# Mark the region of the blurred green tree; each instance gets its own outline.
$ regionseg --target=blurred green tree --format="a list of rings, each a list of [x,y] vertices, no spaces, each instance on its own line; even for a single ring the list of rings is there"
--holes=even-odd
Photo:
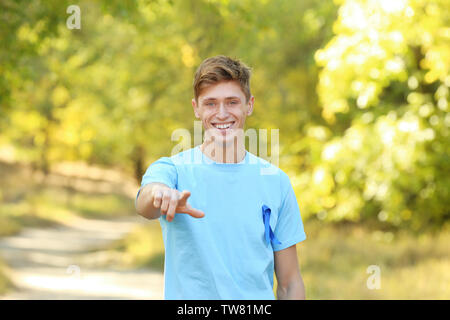
[[[333,27],[335,35],[327,45],[316,53],[316,61],[322,68],[317,89],[322,108],[322,114],[329,124],[324,128],[315,128],[311,135],[317,134],[320,130],[327,133],[321,143],[324,147],[316,149],[318,161],[303,181],[313,182],[313,187],[304,185],[308,201],[307,207],[315,207],[315,211],[330,220],[353,219],[372,217],[397,225],[407,225],[417,230],[426,225],[442,225],[449,217],[450,164],[448,139],[450,122],[448,111],[448,95],[450,83],[450,36],[448,2],[439,0],[433,1],[412,0],[408,1],[347,1],[340,1],[339,16]]]
[[[240,58],[253,68],[252,91],[256,98],[255,112],[248,120],[248,128],[280,128],[280,165],[289,174],[298,197],[303,218],[316,217],[330,221],[373,219],[395,225],[408,226],[415,230],[427,225],[439,226],[448,221],[449,213],[448,95],[450,83],[449,68],[449,14],[443,0],[358,1],[354,0],[320,1],[209,0],[176,2],[167,0],[111,1],[80,1],[82,29],[70,31],[66,26],[68,1],[24,1],[4,1],[0,4],[3,27],[0,31],[0,145],[14,145],[17,160],[29,162],[46,173],[56,161],[80,161],[124,168],[139,181],[148,164],[163,155],[168,155],[176,143],[170,140],[173,130],[181,127],[192,130],[194,118],[191,105],[193,75],[198,64],[207,57],[222,54]]]

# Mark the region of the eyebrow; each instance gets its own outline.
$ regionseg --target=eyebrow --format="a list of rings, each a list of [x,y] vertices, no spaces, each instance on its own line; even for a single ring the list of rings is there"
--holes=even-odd
[[[201,101],[205,102],[203,101],[219,100],[217,98],[211,97],[206,97]],[[239,99],[240,101],[240,98],[236,96],[228,96],[230,97],[226,97],[225,100],[234,99]]]

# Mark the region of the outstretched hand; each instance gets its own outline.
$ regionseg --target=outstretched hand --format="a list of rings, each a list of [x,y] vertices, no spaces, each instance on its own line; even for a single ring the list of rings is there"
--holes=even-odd
[[[178,190],[162,186],[154,186],[152,190],[153,200],[153,204],[155,208],[160,208],[161,215],[166,215],[167,222],[171,222],[173,220],[175,213],[181,213],[188,214],[195,218],[201,218],[205,215],[203,211],[193,208],[187,201],[191,194],[189,191],[185,190],[181,192]]]

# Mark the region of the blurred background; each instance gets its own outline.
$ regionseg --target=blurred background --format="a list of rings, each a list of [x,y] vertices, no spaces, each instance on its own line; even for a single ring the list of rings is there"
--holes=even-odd
[[[205,57],[221,54],[239,58],[253,68],[251,87],[256,100],[254,113],[247,121],[247,128],[280,129],[280,167],[290,176],[299,204],[308,239],[296,246],[308,299],[450,299],[450,202],[449,115],[450,59],[450,8],[447,0],[306,0],[284,1],[254,0],[149,0],[49,1],[1,0],[0,7],[0,293],[4,299],[126,298],[162,298],[164,251],[159,222],[142,219],[134,212],[134,199],[143,174],[150,163],[169,154],[177,142],[170,139],[174,129],[186,128],[193,132],[192,91],[193,72]],[[66,22],[73,15],[65,10],[72,4],[80,7],[80,29],[69,29]]]

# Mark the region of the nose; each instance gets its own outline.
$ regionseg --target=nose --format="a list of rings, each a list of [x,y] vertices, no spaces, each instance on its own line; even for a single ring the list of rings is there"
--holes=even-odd
[[[219,105],[219,111],[217,115],[218,118],[222,119],[226,119],[228,115],[227,111],[226,110],[224,102],[221,102]]]

